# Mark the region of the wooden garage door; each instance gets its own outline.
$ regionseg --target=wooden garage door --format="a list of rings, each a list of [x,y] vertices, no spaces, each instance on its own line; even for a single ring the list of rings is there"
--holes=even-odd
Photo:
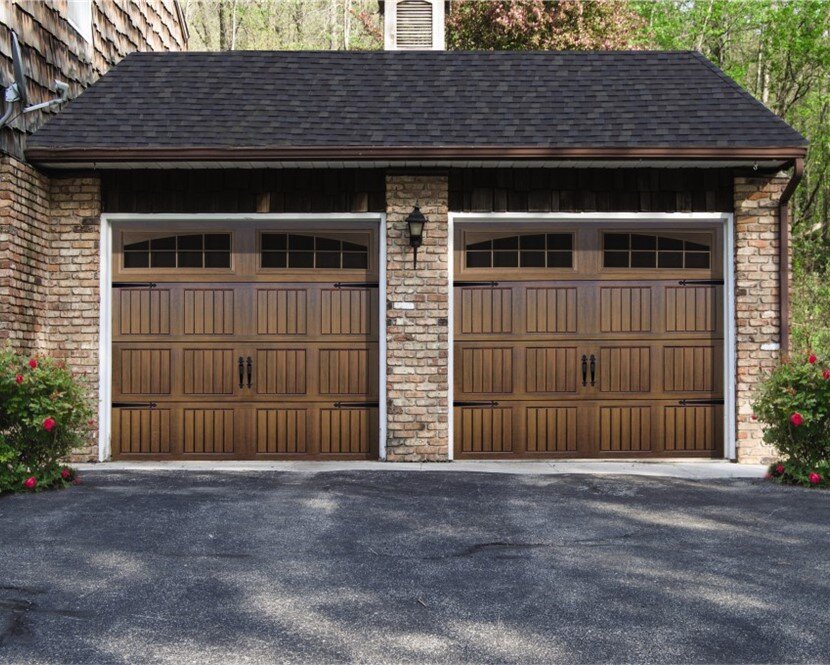
[[[723,297],[721,231],[719,227],[622,228],[599,224],[549,228],[532,225],[496,231],[492,225],[464,225],[456,230],[454,305],[454,444],[457,457],[511,457],[722,456],[723,445]]]
[[[127,224],[116,229],[113,294],[112,443],[114,457],[188,459],[211,458],[376,458],[378,437],[378,325],[377,249],[374,229],[351,226],[337,229],[247,227],[243,229],[187,226],[162,233]]]

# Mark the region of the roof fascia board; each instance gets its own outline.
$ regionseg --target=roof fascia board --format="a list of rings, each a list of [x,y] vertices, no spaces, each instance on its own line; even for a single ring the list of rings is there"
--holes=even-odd
[[[239,148],[143,148],[105,149],[83,148],[28,148],[26,158],[32,163],[113,162],[247,161],[268,160],[312,161],[348,159],[352,161],[372,160],[441,159],[549,160],[562,159],[580,160],[615,159],[683,159],[690,160],[735,159],[770,159],[793,160],[806,156],[806,147],[646,147],[624,148],[569,148],[444,146],[440,147],[373,147],[347,146],[341,147]]]

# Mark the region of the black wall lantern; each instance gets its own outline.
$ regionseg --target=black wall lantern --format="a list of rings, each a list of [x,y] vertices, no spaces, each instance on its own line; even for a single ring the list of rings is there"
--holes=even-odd
[[[413,250],[413,267],[417,269],[417,250],[422,244],[424,227],[427,220],[421,212],[419,206],[415,205],[412,212],[406,219],[409,232],[409,243]]]

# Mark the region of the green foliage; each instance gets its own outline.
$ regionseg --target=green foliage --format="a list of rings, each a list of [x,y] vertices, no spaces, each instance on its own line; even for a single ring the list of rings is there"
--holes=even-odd
[[[450,49],[463,50],[543,50],[566,49],[571,50],[624,49],[633,47],[641,21],[636,13],[625,3],[612,0],[493,0],[489,2],[474,0],[456,0],[447,21],[447,44]]]
[[[85,442],[90,432],[92,413],[82,386],[62,363],[46,358],[26,358],[14,353],[8,346],[0,350],[0,491],[30,489],[39,489],[72,481],[73,474],[59,462],[75,448]],[[27,488],[22,483],[31,477],[35,479],[35,486]]]
[[[792,345],[796,352],[806,354],[813,350],[821,358],[830,358],[830,282],[827,278],[816,273],[803,274],[794,282],[792,302]]]
[[[825,362],[809,362],[816,357],[811,355],[806,360],[803,356],[780,365],[769,375],[760,388],[753,406],[755,415],[764,425],[764,440],[775,448],[785,459],[796,465],[810,469],[830,462],[830,370]]]
[[[773,463],[769,466],[767,478],[783,484],[793,484],[816,488],[830,488],[830,461],[819,462],[811,465],[791,459]]]

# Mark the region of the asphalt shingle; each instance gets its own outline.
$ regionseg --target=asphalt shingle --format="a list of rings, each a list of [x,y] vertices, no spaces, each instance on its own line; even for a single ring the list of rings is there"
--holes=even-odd
[[[132,53],[45,125],[29,141],[29,149],[267,148],[332,147],[495,147],[574,148],[678,147],[702,148],[805,147],[806,140],[699,54],[691,52],[237,52]]]

